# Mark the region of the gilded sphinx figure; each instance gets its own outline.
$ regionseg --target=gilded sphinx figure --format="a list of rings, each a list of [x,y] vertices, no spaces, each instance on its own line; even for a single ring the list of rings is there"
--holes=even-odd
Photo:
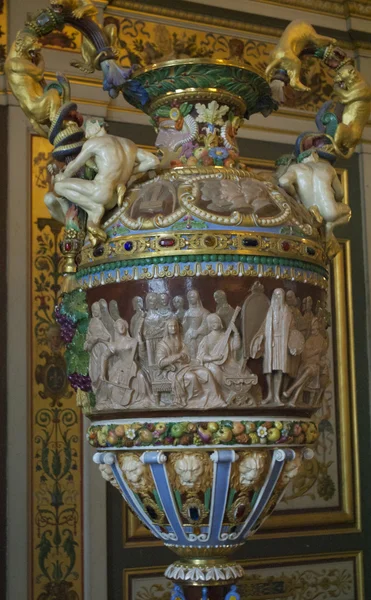
[[[334,86],[335,98],[343,107],[341,121],[337,126],[334,138],[334,143],[335,149],[343,158],[348,158],[352,155],[361,139],[363,130],[370,116],[371,108],[371,88],[367,83],[364,78],[350,62],[348,62],[338,68],[334,80]]]
[[[286,71],[291,87],[299,91],[312,91],[307,87],[300,81],[301,64],[300,54],[309,47],[319,48],[328,46],[336,43],[336,39],[325,36],[319,35],[310,24],[297,20],[289,24],[282,35],[278,44],[271,54],[271,61],[266,69],[266,76],[270,79],[276,70],[282,69]]]
[[[19,102],[22,110],[37,133],[43,137],[48,137],[50,127],[62,105],[70,100],[70,89],[68,81],[63,76],[58,76],[59,84],[47,86],[45,79],[45,64],[41,52],[42,46],[35,35],[27,32],[20,31],[10,49],[5,64],[5,72],[12,92]]]

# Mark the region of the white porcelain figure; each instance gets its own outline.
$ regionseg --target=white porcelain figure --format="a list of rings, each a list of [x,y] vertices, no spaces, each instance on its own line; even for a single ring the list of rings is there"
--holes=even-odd
[[[253,451],[242,455],[242,456],[237,464],[239,473],[239,488],[250,488],[257,484],[263,475],[267,461],[267,455],[265,452]]]
[[[295,377],[295,361],[293,364],[293,358],[302,351],[303,336],[295,327],[295,318],[285,300],[285,291],[279,287],[273,293],[270,307],[263,323],[251,343],[251,358],[258,358],[263,355],[263,371],[266,376],[268,387],[268,395],[263,401],[263,405],[273,402],[277,405],[282,405],[281,393],[283,374],[287,374],[291,377]]]
[[[326,355],[328,347],[328,340],[321,335],[319,328],[319,319],[313,318],[311,325],[311,333],[305,343],[304,349],[301,358],[301,362],[296,379],[290,387],[283,394],[286,398],[290,398],[290,405],[295,406],[299,399],[302,392],[306,391],[310,392],[312,403],[315,395],[320,393],[322,387],[320,378],[321,374],[321,366],[326,367]]]
[[[143,406],[148,404],[151,400],[151,394],[149,386],[144,373],[139,369],[135,359],[138,345],[138,341],[132,338],[129,333],[127,322],[122,319],[118,319],[115,323],[115,340],[108,345],[109,353],[117,359],[113,361],[106,357],[108,376],[107,375],[108,400],[113,408],[121,408],[132,404],[139,403]]]
[[[101,385],[103,374],[105,357],[109,355],[108,344],[111,338],[109,333],[101,320],[101,307],[99,302],[95,302],[91,307],[92,317],[90,320],[85,342],[84,349],[90,353],[89,366],[89,373],[92,385],[93,392],[97,393]],[[97,407],[98,405],[98,395],[97,397]]]
[[[208,332],[208,328],[206,318],[210,311],[204,308],[198,292],[195,290],[190,290],[187,295],[187,299],[189,304],[189,307],[184,316],[183,323],[184,341],[189,351],[191,358],[196,358],[199,344],[201,340]]]
[[[224,327],[228,327],[229,324],[233,316],[234,312],[233,307],[229,305],[228,300],[226,294],[223,290],[217,290],[214,294],[214,298],[216,305],[216,313],[221,319],[223,323]]]
[[[58,220],[64,222],[65,215],[69,206],[68,201],[85,210],[88,216],[87,229],[94,244],[100,240],[105,242],[106,236],[100,225],[105,211],[121,204],[126,188],[127,183],[134,172],[142,173],[157,167],[159,163],[159,159],[149,152],[138,148],[134,142],[124,138],[108,135],[104,127],[97,122],[89,120],[86,126],[86,141],[77,157],[73,160],[59,173],[54,178],[54,191],[49,193],[45,197],[45,201],[52,216]],[[95,178],[91,180],[78,178],[78,172],[88,164],[96,173]]]
[[[351,215],[351,211],[350,207],[342,202],[344,197],[343,190],[336,171],[328,161],[319,159],[318,153],[314,151],[308,154],[300,163],[290,165],[284,175],[279,178],[279,184],[283,189],[300,202],[315,216],[318,221],[324,220],[326,224],[326,234],[328,239],[331,237],[334,227],[348,222]]]
[[[175,403],[183,407],[203,409],[221,406],[225,404],[222,399],[217,381],[212,373],[207,369],[201,366],[191,365],[191,360],[189,352],[182,339],[180,331],[180,325],[177,319],[174,317],[167,321],[165,328],[165,333],[163,338],[159,343],[157,347],[156,361],[159,368],[164,371],[171,385]]]

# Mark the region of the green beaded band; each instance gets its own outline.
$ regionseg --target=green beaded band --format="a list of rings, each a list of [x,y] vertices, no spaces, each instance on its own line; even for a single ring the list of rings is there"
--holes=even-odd
[[[307,262],[290,259],[248,255],[237,255],[232,258],[230,254],[228,255],[213,254],[203,255],[201,254],[190,257],[189,255],[179,256],[165,256],[117,261],[86,268],[79,270],[77,276],[79,278],[104,271],[108,271],[136,266],[143,266],[155,264],[189,263],[196,262],[237,262],[267,265],[278,265],[307,270],[318,274],[328,279],[329,275],[327,270],[317,265]]]

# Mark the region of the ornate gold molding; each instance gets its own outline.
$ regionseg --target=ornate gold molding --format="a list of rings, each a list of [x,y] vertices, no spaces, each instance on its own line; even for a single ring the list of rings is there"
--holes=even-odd
[[[129,0],[114,0],[110,3],[110,7],[135,11],[137,13],[142,13],[146,15],[159,15],[164,17],[175,18],[179,20],[192,21],[222,27],[226,27],[252,33],[256,33],[269,36],[278,37],[282,34],[281,29],[264,25],[258,25],[236,20],[219,18],[209,15],[195,14],[177,9],[172,9],[159,6],[146,4]],[[264,4],[268,4],[283,7],[293,8],[313,13],[321,14],[346,19],[350,16],[371,19],[371,3],[367,0],[350,1],[344,0],[340,1],[334,0],[256,0]],[[353,45],[349,43],[350,48]]]

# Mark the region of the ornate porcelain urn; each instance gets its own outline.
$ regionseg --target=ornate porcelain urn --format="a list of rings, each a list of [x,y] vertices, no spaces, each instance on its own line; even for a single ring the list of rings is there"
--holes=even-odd
[[[78,399],[93,421],[87,434],[103,476],[119,489],[126,502],[154,535],[179,556],[165,574],[175,582],[205,586],[233,582],[244,574],[242,568],[229,557],[259,526],[272,511],[305,458],[312,456],[309,447],[317,438],[317,429],[312,417],[320,403],[328,376],[326,368],[319,366],[327,350],[326,290],[327,286],[326,253],[323,237],[314,217],[278,186],[247,168],[239,159],[236,133],[243,118],[260,110],[268,113],[277,106],[263,76],[241,67],[204,60],[177,60],[155,66],[135,76],[149,97],[145,106],[155,126],[163,168],[136,174],[119,207],[104,220],[97,244],[93,238],[83,246],[76,278],[77,289],[65,297],[59,309],[62,328],[77,328],[68,350],[72,384],[81,389],[79,377],[85,377]],[[307,378],[300,358],[308,345],[315,345],[316,373]],[[76,359],[85,365],[74,373]]]
[[[235,584],[244,571],[230,556],[270,515],[305,460],[314,456],[310,447],[318,437],[315,415],[329,382],[328,329],[330,318],[326,305],[329,260],[338,250],[332,228],[350,219],[350,208],[341,202],[343,192],[332,164],[338,155],[350,156],[359,140],[363,116],[348,110],[354,82],[369,115],[369,88],[342,51],[303,22],[288,26],[265,74],[239,64],[207,59],[170,59],[142,71],[123,71],[115,62],[112,25],[102,29],[91,19],[92,5],[88,3],[53,4],[26,24],[12,48],[6,65],[10,86],[38,132],[54,144],[53,187],[45,198],[52,215],[66,224],[61,250],[65,256],[66,291],[55,312],[66,346],[70,383],[77,392],[77,401],[92,422],[87,435],[103,477],[118,489],[126,502],[152,533],[178,556],[165,575],[176,583],[173,598],[200,597],[197,587],[202,586],[202,598],[239,598]],[[121,91],[128,101],[148,114],[157,133],[156,154],[106,132],[102,122],[84,120],[70,99],[68,81],[59,76],[58,83],[40,87],[38,96],[19,81],[19,61],[38,72],[43,68],[36,41],[43,33],[68,22],[86,35],[92,64],[103,71],[105,89],[114,97]],[[338,102],[326,104],[317,117],[317,132],[300,135],[291,155],[279,158],[275,175],[252,171],[239,156],[236,134],[243,120],[260,111],[266,117],[284,101],[285,84],[300,89],[300,55],[310,52],[336,71],[335,86]]]

